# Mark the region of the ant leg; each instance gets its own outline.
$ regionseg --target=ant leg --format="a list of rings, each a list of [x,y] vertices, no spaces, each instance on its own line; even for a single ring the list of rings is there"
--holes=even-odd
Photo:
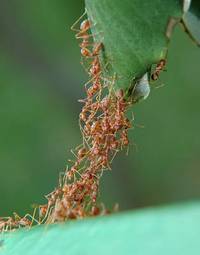
[[[59,175],[59,183],[58,184],[61,189],[63,185],[64,182],[65,184],[65,172],[60,172]]]
[[[113,89],[114,91],[114,86],[116,79],[116,74],[115,72],[113,77],[111,77],[112,80],[111,81],[107,80],[107,83],[111,83],[106,86],[108,86],[109,94],[108,92],[108,97],[111,97],[112,95]]]
[[[84,39],[88,38],[87,39],[92,38],[96,37],[94,36],[104,33],[101,31],[96,33],[86,34],[85,35],[85,31],[83,32],[79,30],[79,32],[75,35],[76,39]]]
[[[95,82],[95,78],[96,80],[99,76],[100,78],[101,71],[93,77],[87,82],[84,84],[86,91],[87,89],[87,85],[93,82],[94,80]],[[91,86],[93,85],[92,83]],[[94,96],[93,95],[93,97],[94,97]]]
[[[75,170],[75,174],[76,172],[82,179],[82,176],[80,172],[78,172],[84,168],[84,167],[80,168],[79,171],[77,170]]]
[[[116,150],[115,151],[110,161],[110,163],[111,165],[113,161],[116,156],[116,154],[120,151]]]
[[[74,151],[73,150],[72,148],[70,151],[74,156],[77,160],[78,158]]]
[[[126,154],[127,157],[129,155],[129,151],[130,147],[128,143]]]
[[[35,207],[33,214],[34,215],[27,214],[22,218],[26,219],[30,218],[31,220],[30,228],[33,224],[33,222],[37,223],[39,225],[40,224],[38,220],[35,219],[36,209]]]
[[[50,224],[52,219],[52,214],[51,214],[53,210],[53,207],[48,206],[48,208],[46,214],[41,223],[42,225],[45,221],[45,224]]]
[[[155,86],[155,89],[157,89],[165,86],[165,84],[163,83],[157,86]]]
[[[81,62],[80,62],[83,67],[84,71],[88,74],[90,67],[86,67],[87,61],[86,63],[87,58],[86,60],[81,54]]]
[[[82,134],[84,147],[89,149],[90,151],[91,149],[91,147],[88,142],[85,136],[86,136],[84,129],[82,126],[80,119],[79,122],[80,130]]]
[[[80,29],[77,29],[75,28],[76,26],[86,14],[86,8],[84,12],[78,19],[77,19],[71,27],[71,30],[76,32],[80,32]]]

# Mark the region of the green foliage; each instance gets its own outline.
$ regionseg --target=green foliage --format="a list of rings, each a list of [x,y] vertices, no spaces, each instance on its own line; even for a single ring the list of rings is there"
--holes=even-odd
[[[2,3],[0,19],[2,26],[0,33],[0,117],[1,121],[0,130],[0,191],[1,197],[0,216],[10,215],[15,211],[22,215],[31,210],[31,203],[44,203],[45,199],[43,195],[48,193],[57,184],[59,172],[63,171],[67,157],[70,153],[70,149],[80,141],[79,127],[77,121],[79,105],[76,100],[81,96],[82,91],[80,84],[84,77],[81,71],[79,50],[74,35],[70,30],[70,26],[81,11],[82,1],[78,0],[69,7],[69,3],[63,0],[56,3],[52,0],[47,1],[33,0],[23,0],[19,3],[7,2]]]
[[[4,240],[0,252],[1,255],[19,255],[23,254],[30,255],[48,254],[60,255],[62,254],[75,255],[79,254],[84,255],[96,255],[109,254],[122,255],[120,254],[128,255],[132,254],[137,255],[151,255],[160,254],[165,255],[174,254],[179,255],[198,254],[200,247],[199,241],[200,229],[200,225],[199,221],[200,215],[200,203],[190,203],[192,204],[178,205],[170,207],[154,208],[144,210],[109,216],[96,218],[88,220],[71,222],[64,224],[57,224],[49,226],[34,227],[32,230],[24,230],[2,235],[0,240]]]
[[[139,78],[151,68],[152,64],[158,63],[162,59],[166,57],[168,42],[168,36],[171,32],[172,26],[168,27],[171,18],[177,19],[179,20],[182,16],[182,1],[178,0],[163,1],[159,0],[150,1],[132,0],[123,1],[119,0],[112,1],[108,0],[86,0],[86,7],[88,15],[93,24],[92,29],[95,40],[99,42],[103,42],[104,50],[103,58],[105,66],[109,64],[111,67],[111,71],[117,73],[117,86],[128,90],[134,78]]]

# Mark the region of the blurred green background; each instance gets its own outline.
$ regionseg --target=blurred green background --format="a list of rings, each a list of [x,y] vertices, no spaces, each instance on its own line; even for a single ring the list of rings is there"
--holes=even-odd
[[[67,158],[71,158],[70,149],[76,146],[80,141],[78,118],[81,105],[76,101],[84,96],[83,84],[88,79],[80,63],[80,50],[72,32],[70,28],[74,21],[84,12],[84,5],[82,0],[71,1],[67,0],[2,0],[0,12],[0,176],[0,216],[7,215],[15,211],[22,214],[30,210],[30,204],[46,202],[43,195],[48,193],[57,185],[58,175],[65,167]],[[128,157],[122,152],[115,161],[112,172],[106,172],[102,180],[101,193],[101,199],[109,207],[118,201],[121,210],[191,199],[200,199],[200,173],[199,169],[200,161],[199,153],[200,145],[199,133],[200,128],[199,109],[200,86],[199,81],[200,51],[190,40],[179,26],[175,32],[171,42],[168,59],[167,72],[163,73],[156,86],[165,85],[161,88],[153,89],[149,99],[135,106],[134,111],[136,127],[131,131],[132,144]]]

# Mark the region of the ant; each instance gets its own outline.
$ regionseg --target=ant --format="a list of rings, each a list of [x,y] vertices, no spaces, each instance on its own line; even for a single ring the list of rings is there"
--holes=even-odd
[[[90,29],[90,23],[88,19],[86,19],[82,21],[79,29],[77,29],[75,28],[77,24],[81,21],[86,14],[86,10],[75,23],[71,26],[71,30],[77,32],[76,37],[78,39],[80,38],[84,38],[85,33],[89,31],[88,30]]]
[[[166,60],[165,59],[161,59],[158,64],[157,64],[155,69],[151,76],[151,79],[154,81],[156,81],[158,78],[160,74],[160,73],[164,68],[166,64]]]
[[[86,15],[86,10],[83,15],[72,25],[71,29],[76,32],[77,32],[75,36],[77,40],[78,39],[82,39],[83,41],[80,43],[81,53],[83,57],[92,57],[92,55],[91,51],[87,48],[91,45],[90,40],[90,38],[93,36],[90,34],[88,34],[89,29],[90,31],[91,26],[90,21],[87,19],[83,20],[80,25],[80,27],[81,28],[77,29],[75,27],[82,18]]]
[[[94,38],[92,34],[88,34],[88,32],[91,28],[91,22],[87,19],[83,20],[80,25],[80,27],[81,28],[77,29],[75,27],[80,20],[86,15],[86,10],[83,15],[72,25],[71,29],[76,32],[77,32],[75,36],[77,40],[78,39],[82,39],[82,41],[79,45],[81,49],[81,55],[84,57],[93,57],[98,55],[101,47],[103,45],[99,44],[96,44],[98,45],[94,46],[93,50],[88,49],[88,47],[93,45],[94,44],[90,42],[90,38]]]

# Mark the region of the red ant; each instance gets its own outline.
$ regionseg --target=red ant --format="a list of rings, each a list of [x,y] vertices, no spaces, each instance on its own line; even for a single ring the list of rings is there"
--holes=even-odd
[[[92,45],[90,43],[90,42],[89,38],[93,36],[91,35],[89,35],[88,32],[90,30],[91,26],[90,21],[87,19],[81,22],[80,29],[76,29],[75,27],[80,20],[85,16],[86,12],[72,25],[71,29],[76,32],[78,33],[75,35],[76,39],[81,39],[83,40],[81,44],[80,43],[81,51],[82,56],[87,57],[91,57],[92,55],[92,54],[88,48],[88,46]]]
[[[82,40],[85,36],[88,37],[88,33],[87,35],[88,30],[90,30],[91,24],[90,26],[90,21],[87,19],[86,19],[81,22],[80,29],[76,29],[75,27],[86,14],[86,10],[75,23],[71,26],[71,30],[75,31],[76,33],[77,31],[76,38],[79,39],[81,38]]]
[[[158,78],[160,74],[160,73],[164,68],[166,64],[166,60],[165,59],[161,59],[157,65],[154,71],[151,76],[151,79],[154,81],[156,81]]]
[[[93,57],[99,54],[100,48],[101,48],[101,44],[97,44],[93,49],[92,52],[87,48],[92,45],[94,44],[91,44],[90,39],[90,38],[94,36],[92,34],[88,34],[88,32],[91,28],[91,24],[89,20],[87,19],[83,20],[80,25],[80,27],[79,29],[75,29],[75,27],[80,20],[85,16],[86,12],[84,12],[84,14],[73,24],[71,28],[72,30],[77,32],[76,36],[76,39],[81,39],[83,40],[80,44],[79,46],[81,47],[81,55],[84,57]]]

